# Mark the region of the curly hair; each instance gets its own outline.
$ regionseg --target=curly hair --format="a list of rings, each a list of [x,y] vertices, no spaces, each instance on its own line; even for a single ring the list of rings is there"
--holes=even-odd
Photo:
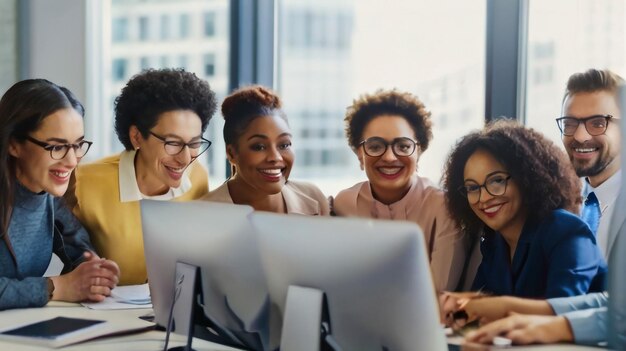
[[[416,96],[407,92],[402,92],[395,89],[391,90],[385,90],[379,89],[375,93],[362,95],[353,101],[352,105],[347,108],[346,115],[344,119],[346,136],[352,149],[356,150],[361,141],[363,132],[367,124],[376,117],[383,115],[399,115],[406,119],[414,131],[420,148],[422,152],[426,150],[432,137],[432,128],[431,113],[426,108],[422,101]]]
[[[508,120],[497,120],[480,131],[474,132],[462,138],[451,152],[446,163],[442,181],[445,191],[446,205],[451,216],[465,232],[471,234],[478,233],[483,223],[472,211],[466,197],[459,190],[464,184],[464,171],[467,161],[476,150],[482,149],[488,152],[505,167],[522,191],[522,204],[527,208],[529,220],[543,218],[556,209],[562,208],[576,213],[581,203],[581,183],[564,152],[541,133],[525,127],[514,121]]]
[[[132,77],[115,100],[115,130],[119,140],[128,151],[133,149],[129,134],[129,128],[134,125],[138,128],[144,138],[148,137],[150,129],[156,125],[161,114],[166,112],[178,110],[190,110],[196,113],[200,118],[202,126],[202,133],[206,130],[210,120],[215,112],[217,104],[215,94],[206,81],[199,78],[193,73],[187,72],[182,69],[163,69],[157,70],[149,69]]]
[[[225,122],[223,132],[224,140],[227,145],[236,145],[238,139],[245,131],[248,126],[255,118],[263,116],[278,115],[288,123],[286,116],[283,111],[281,99],[271,89],[258,85],[252,85],[237,89],[223,101],[221,109]]]

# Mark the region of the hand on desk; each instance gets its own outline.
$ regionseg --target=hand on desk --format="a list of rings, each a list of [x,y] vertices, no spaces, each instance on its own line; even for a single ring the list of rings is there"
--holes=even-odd
[[[55,287],[52,300],[75,302],[83,301],[87,300],[92,301],[101,301],[111,294],[111,290],[116,286],[119,280],[120,271],[118,265],[113,261],[102,258],[92,252],[85,252],[85,256],[86,260],[69,273],[52,278]]]
[[[554,313],[546,300],[540,300],[520,298],[509,296],[489,296],[478,293],[452,293],[446,292],[440,296],[440,306],[442,322],[451,327],[455,328],[459,328],[473,321],[477,321],[482,325],[498,320],[507,316],[512,312],[537,315],[553,315]],[[458,319],[460,315],[465,319]]]
[[[488,324],[475,331],[468,333],[465,340],[470,345],[475,343],[482,344],[492,344],[494,337],[502,336],[512,340],[513,344],[523,344],[569,342],[573,341],[573,335],[567,319],[561,316],[524,315],[513,313],[507,317]]]
[[[483,306],[489,306],[489,303],[478,303],[476,302],[495,299],[480,292],[445,292],[439,295],[440,319],[441,323],[454,329],[461,328],[477,319],[480,320],[482,316],[476,312],[481,312],[480,308]]]

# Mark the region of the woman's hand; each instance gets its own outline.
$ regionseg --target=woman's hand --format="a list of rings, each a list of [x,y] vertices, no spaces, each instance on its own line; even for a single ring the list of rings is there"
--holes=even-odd
[[[480,292],[444,292],[439,295],[440,321],[442,323],[449,327],[453,327],[459,322],[454,316],[456,312],[464,311],[468,303],[474,299],[486,296]],[[470,321],[468,317],[468,320],[460,321],[463,325]]]
[[[89,252],[85,253],[86,260],[83,262],[71,272],[63,275],[52,278],[55,288],[53,293],[52,300],[74,302],[89,300],[92,301],[101,301],[111,294],[111,290],[116,286],[119,281],[120,270],[117,264],[113,261],[98,257],[95,253]]]

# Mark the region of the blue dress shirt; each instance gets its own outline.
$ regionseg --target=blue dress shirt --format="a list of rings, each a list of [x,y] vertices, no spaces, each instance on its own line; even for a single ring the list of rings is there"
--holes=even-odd
[[[473,290],[481,290],[498,295],[510,295],[531,298],[548,298],[579,295],[592,291],[603,291],[605,286],[607,267],[596,244],[595,237],[588,227],[579,217],[559,208],[541,220],[527,220],[522,230],[512,261],[510,259],[510,248],[500,233],[494,232],[487,234],[481,244],[482,259],[472,287]]]

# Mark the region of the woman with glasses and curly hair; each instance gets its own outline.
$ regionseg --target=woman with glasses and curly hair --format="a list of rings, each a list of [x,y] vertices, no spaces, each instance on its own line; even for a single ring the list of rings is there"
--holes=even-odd
[[[113,261],[99,258],[94,253],[87,233],[60,198],[67,190],[71,175],[80,160],[88,152],[91,143],[84,138],[83,116],[84,108],[69,90],[44,79],[30,79],[16,83],[5,93],[0,103],[0,309],[35,307],[43,306],[50,300],[76,302],[85,300],[102,301],[118,283],[119,269]]]
[[[146,70],[131,78],[115,102],[115,130],[125,149],[122,153],[79,167],[76,172],[76,183],[74,212],[89,232],[97,252],[118,262],[122,272],[121,285],[146,283],[147,277],[144,254],[139,201],[143,199],[185,201],[198,199],[208,193],[208,175],[204,167],[195,161],[212,143],[202,137],[216,108],[215,95],[208,83],[192,73],[179,69]]]
[[[473,282],[472,290],[493,294],[535,298],[548,298],[579,295],[592,291],[602,291],[606,267],[593,234],[585,222],[575,215],[581,202],[580,183],[564,152],[541,134],[511,121],[500,120],[482,130],[465,136],[450,154],[443,179],[446,190],[446,204],[452,216],[466,233],[475,238],[481,234],[480,249],[483,257]]]
[[[431,114],[417,97],[409,93],[393,90],[380,90],[372,94],[364,95],[355,100],[347,111],[345,120],[348,143],[357,156],[361,167],[368,179],[340,192],[331,202],[334,214],[341,216],[353,216],[382,219],[405,220],[417,223],[424,232],[435,286],[437,290],[456,290],[465,260],[466,244],[463,235],[445,209],[443,192],[427,179],[417,175],[417,164],[420,156],[427,149],[432,138]]]

